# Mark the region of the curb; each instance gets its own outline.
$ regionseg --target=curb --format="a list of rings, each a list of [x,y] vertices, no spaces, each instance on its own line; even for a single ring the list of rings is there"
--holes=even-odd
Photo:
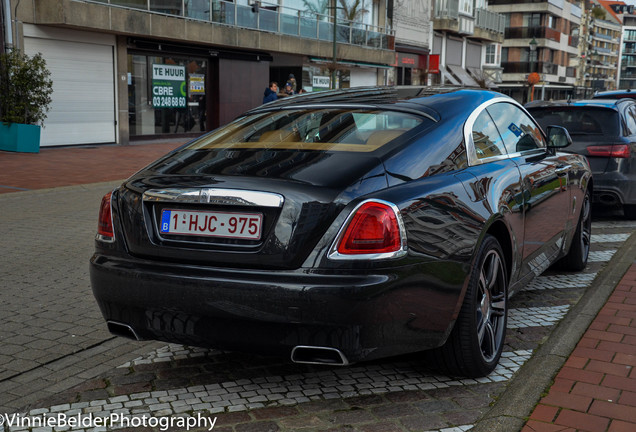
[[[552,384],[555,376],[561,369],[585,332],[634,261],[636,254],[636,235],[632,234],[621,247],[605,269],[597,276],[592,285],[558,325],[549,337],[536,351],[529,361],[524,365],[490,409],[472,428],[471,432],[508,432],[521,430],[543,394]]]

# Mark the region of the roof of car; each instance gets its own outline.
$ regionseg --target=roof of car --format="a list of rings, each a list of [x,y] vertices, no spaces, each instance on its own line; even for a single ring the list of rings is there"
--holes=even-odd
[[[330,105],[371,105],[386,109],[390,107],[422,111],[438,118],[442,112],[448,117],[452,116],[454,109],[464,111],[471,106],[475,107],[488,100],[498,97],[508,98],[508,96],[486,89],[449,86],[407,86],[379,87],[358,87],[346,89],[322,91],[287,97],[260,106],[250,111],[252,113],[301,106]],[[450,99],[458,103],[449,104]]]
[[[589,99],[585,100],[563,101],[537,101],[524,105],[528,110],[549,108],[552,107],[570,107],[574,108],[593,107],[599,107],[604,108],[617,109],[618,105],[624,103],[633,103],[633,101],[629,99]]]
[[[596,92],[592,98],[614,98],[612,99],[621,98],[636,98],[636,91],[631,89],[624,89],[620,90],[616,90]]]

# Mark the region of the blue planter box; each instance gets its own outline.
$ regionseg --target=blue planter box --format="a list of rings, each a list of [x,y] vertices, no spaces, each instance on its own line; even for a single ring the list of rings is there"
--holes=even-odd
[[[39,153],[40,144],[40,126],[27,124],[5,123],[0,123],[0,150],[20,152],[24,152]]]

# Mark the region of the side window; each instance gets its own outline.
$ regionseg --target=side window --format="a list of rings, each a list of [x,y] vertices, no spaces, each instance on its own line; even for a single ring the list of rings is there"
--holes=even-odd
[[[636,134],[636,106],[632,105],[628,109],[624,111],[625,115],[626,135],[632,135]]]
[[[476,153],[478,159],[482,159],[506,154],[506,150],[503,141],[488,112],[485,109],[477,118],[473,126],[472,135],[473,140]]]
[[[539,149],[546,148],[546,143],[544,138],[540,129],[528,115],[518,107],[512,104],[503,102],[495,104],[487,108],[487,109],[494,121],[497,128],[501,134],[506,149],[509,154]]]

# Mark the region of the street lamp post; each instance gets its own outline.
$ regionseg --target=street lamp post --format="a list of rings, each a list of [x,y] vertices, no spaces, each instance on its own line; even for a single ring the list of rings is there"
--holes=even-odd
[[[336,75],[337,53],[337,1],[333,0],[333,56],[332,85],[331,84],[332,89],[336,89]]]
[[[529,97],[529,100],[532,101],[534,100],[534,86],[538,81],[535,76],[536,74],[536,53],[538,43],[534,37],[529,43],[530,53],[530,72],[528,77],[528,81],[531,85]]]

